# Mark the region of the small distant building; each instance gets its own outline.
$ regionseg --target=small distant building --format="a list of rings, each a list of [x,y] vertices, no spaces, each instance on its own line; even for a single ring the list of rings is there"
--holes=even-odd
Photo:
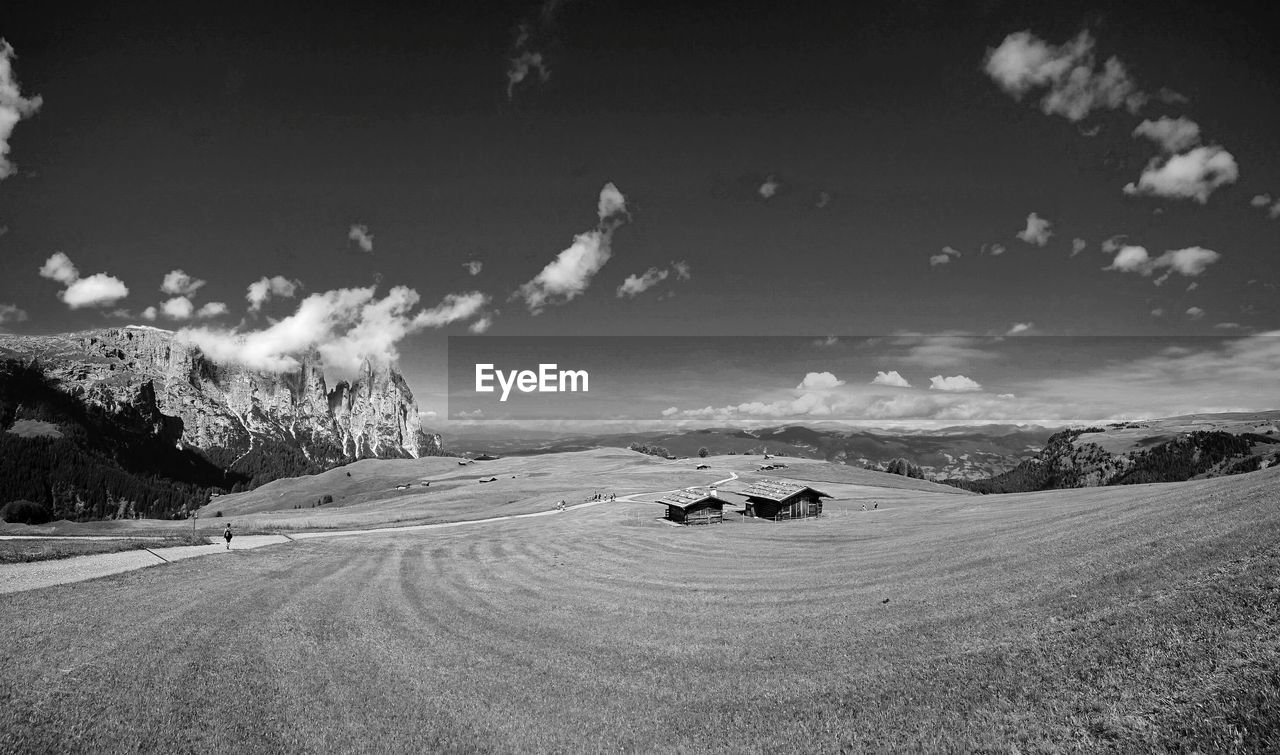
[[[833,497],[828,494],[797,482],[765,479],[757,482],[740,494],[747,498],[744,512],[746,516],[779,520],[813,517],[822,513],[823,504],[821,499]]]
[[[710,465],[706,464],[698,464],[696,467],[697,470],[701,470],[710,469]]]
[[[723,519],[723,508],[728,502],[718,497],[715,489],[692,488],[668,493],[656,501],[667,506],[667,519],[680,524],[704,524],[721,523]]]

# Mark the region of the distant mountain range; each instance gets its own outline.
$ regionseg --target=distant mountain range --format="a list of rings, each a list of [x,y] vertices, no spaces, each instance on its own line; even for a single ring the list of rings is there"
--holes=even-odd
[[[676,456],[694,456],[705,446],[710,454],[748,453],[814,458],[874,469],[885,469],[895,458],[905,458],[918,465],[929,479],[983,479],[1008,471],[1039,451],[1056,430],[1039,426],[995,425],[947,428],[925,431],[856,430],[845,428],[814,428],[795,424],[759,429],[717,428],[667,432],[639,432],[551,437],[539,433],[532,437],[474,437],[458,439],[452,443],[457,451],[512,455],[548,453],[603,447],[629,448],[633,443],[664,448]]]
[[[1125,422],[1060,431],[1049,438],[1043,449],[1006,472],[981,480],[955,478],[944,481],[962,488],[983,493],[1026,492],[1051,489],[1182,481],[1255,471],[1277,464],[1280,459],[1280,411],[1195,415],[1137,422]]]
[[[96,518],[131,512],[154,516],[176,515],[204,504],[210,490],[245,489],[281,477],[315,473],[352,460],[366,458],[409,458],[443,453],[441,437],[421,431],[416,403],[402,376],[392,368],[367,366],[359,378],[328,387],[316,355],[300,355],[297,371],[270,373],[217,364],[170,331],[136,326],[48,336],[0,335],[0,503],[24,498],[45,505],[55,517]]]
[[[814,458],[885,471],[899,458],[919,467],[925,478],[980,492],[1023,492],[1058,488],[1173,481],[1256,470],[1275,464],[1280,446],[1280,411],[1244,414],[1210,414],[1066,429],[1019,425],[958,426],[933,430],[894,431],[789,425],[759,429],[715,428],[666,432],[629,432],[555,437],[547,433],[532,433],[533,437],[471,437],[457,441],[457,448],[465,452],[521,455],[636,445],[690,458],[704,448],[711,454],[765,454]]]

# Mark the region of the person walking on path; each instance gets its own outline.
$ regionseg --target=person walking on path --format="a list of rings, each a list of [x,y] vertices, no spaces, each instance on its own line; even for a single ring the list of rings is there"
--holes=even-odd
[[[229,550],[230,546],[233,536],[230,524],[227,524],[223,534],[223,536],[226,542],[226,549]]]

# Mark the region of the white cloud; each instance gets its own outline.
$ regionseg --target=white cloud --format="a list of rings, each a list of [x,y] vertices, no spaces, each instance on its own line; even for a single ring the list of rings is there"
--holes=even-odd
[[[40,276],[65,284],[66,288],[59,294],[59,298],[73,309],[94,306],[110,306],[128,295],[128,289],[122,281],[105,273],[100,273],[81,279],[78,270],[65,253],[56,252],[47,259],[40,269]]]
[[[664,280],[669,276],[669,271],[652,267],[640,276],[633,274],[628,276],[617,289],[616,295],[619,299],[625,296],[633,298]]]
[[[1192,306],[1186,310],[1185,315],[1191,319],[1196,320],[1203,318],[1205,315],[1205,310],[1196,306]]]
[[[1251,206],[1257,208],[1267,208],[1268,216],[1273,219],[1280,217],[1280,198],[1277,198],[1273,204],[1271,194],[1263,194],[1255,195],[1250,201]]]
[[[141,312],[140,316],[144,319],[150,321],[157,320],[158,312],[155,306],[149,306]]]
[[[483,263],[478,260],[473,260],[467,262],[462,265],[468,272],[472,276],[476,276],[480,274],[483,268]]]
[[[277,275],[270,278],[264,277],[248,286],[246,299],[249,303],[249,312],[257,312],[271,297],[291,298],[295,295],[300,282]]]
[[[60,294],[60,298],[73,309],[113,305],[128,295],[129,291],[122,281],[105,273],[99,273],[88,277],[78,279]]]
[[[515,57],[510,59],[510,64],[506,74],[508,79],[507,96],[509,101],[513,99],[515,87],[524,81],[528,76],[531,70],[536,69],[540,81],[545,83],[550,78],[550,71],[544,62],[543,55],[539,52],[525,50]]]
[[[1238,177],[1238,167],[1234,158],[1230,153],[1218,146],[1201,146],[1184,153],[1170,156],[1162,162],[1159,157],[1151,161],[1141,175],[1137,183],[1126,184],[1124,192],[1131,195],[1150,195],[1178,199],[1193,199],[1202,204],[1206,203],[1210,194],[1220,186],[1235,182]]]
[[[193,278],[180,269],[175,269],[164,276],[160,290],[164,293],[172,295],[190,296],[206,284],[205,280]]]
[[[384,298],[378,300],[374,287],[335,290],[311,295],[302,300],[294,313],[263,329],[245,332],[206,328],[184,328],[178,335],[196,344],[215,361],[241,364],[253,369],[281,372],[296,369],[299,365],[296,355],[312,349],[316,350],[326,368],[352,374],[366,362],[387,363],[398,359],[397,343],[410,333],[474,317],[487,303],[488,297],[478,292],[448,295],[434,308],[412,313],[419,300],[417,292],[407,287],[399,286],[390,290]]]
[[[478,291],[474,291],[462,294],[448,294],[436,307],[419,312],[412,320],[413,329],[430,328],[439,328],[455,322],[467,320],[479,314],[489,302],[489,296]],[[417,300],[417,294],[410,289],[405,289],[413,294],[415,304]]]
[[[997,243],[993,243],[988,246],[984,245],[982,248],[982,252],[991,256],[999,256],[1005,253],[1006,248],[1003,244]]]
[[[67,255],[62,252],[54,252],[40,268],[39,274],[43,277],[54,280],[65,285],[73,283],[79,276],[78,270]]]
[[[196,316],[203,319],[207,318],[211,318],[227,314],[230,308],[223,302],[210,302],[205,304],[196,312]]]
[[[598,204],[599,223],[596,229],[577,235],[570,247],[562,251],[532,279],[521,286],[513,296],[523,298],[530,312],[537,315],[548,305],[568,302],[585,291],[594,276],[612,256],[611,244],[613,232],[627,217],[625,198],[611,182],[602,187]]]
[[[1133,137],[1144,136],[1160,145],[1164,151],[1171,153],[1181,152],[1200,143],[1200,128],[1197,123],[1184,117],[1174,118],[1162,117],[1154,121],[1148,119],[1141,122],[1134,130]]]
[[[876,376],[872,379],[871,384],[907,388],[911,387],[910,383],[895,369],[890,371],[877,371]]]
[[[178,296],[170,299],[161,304],[160,311],[165,317],[175,320],[183,320],[190,319],[194,311],[194,306],[190,299],[183,296]]]
[[[601,190],[598,200],[597,214],[600,221],[605,222],[616,216],[629,216],[625,197],[612,182],[608,182]]]
[[[1017,238],[1029,244],[1042,247],[1046,245],[1053,234],[1050,221],[1040,217],[1033,211],[1027,217],[1025,229],[1016,234]]]
[[[490,315],[485,315],[474,321],[468,328],[469,331],[475,334],[481,334],[487,332],[493,324],[493,317]]]
[[[365,253],[373,253],[374,243],[374,238],[366,225],[360,224],[354,224],[350,226],[348,237],[350,241],[354,241]]]
[[[1081,253],[1087,247],[1087,243],[1085,239],[1077,237],[1073,239],[1072,244],[1071,256],[1074,257]]]
[[[940,254],[930,255],[930,267],[934,266],[948,264],[954,256],[957,258],[961,256],[961,252],[949,246],[945,246]]]
[[[1164,313],[1163,308],[1155,308],[1151,310],[1151,316],[1156,317],[1162,317]]]
[[[1031,322],[1017,322],[1007,331],[1006,336],[1013,336],[1027,333],[1033,330],[1035,324]]]
[[[769,199],[776,195],[781,186],[781,182],[774,176],[770,175],[765,180],[758,189],[758,193],[762,198]]]
[[[691,267],[687,261],[672,261],[672,269],[674,270],[679,281],[687,281],[691,279]]]
[[[16,173],[16,167],[9,159],[10,147],[9,140],[18,122],[35,114],[42,105],[42,99],[38,94],[27,99],[22,96],[19,83],[14,74],[12,62],[16,57],[13,47],[5,39],[0,39],[0,181]]]
[[[959,375],[944,377],[941,375],[936,375],[931,378],[930,389],[948,392],[966,392],[979,391],[982,389],[980,384],[968,377],[963,375]]]
[[[0,325],[12,322],[22,322],[28,320],[28,313],[16,305],[5,303],[0,303]]]
[[[1108,238],[1103,241],[1100,246],[1102,253],[1111,254],[1123,247],[1127,236],[1123,234],[1119,234]]]
[[[812,343],[813,345],[821,347],[832,347],[840,343],[840,339],[832,334],[825,337],[816,339]]]
[[[1239,329],[1242,327],[1239,323],[1233,322],[1219,322],[1214,325],[1214,329],[1233,330]]]
[[[1026,30],[1009,34],[998,48],[989,49],[985,62],[986,72],[1008,93],[1018,100],[1032,90],[1046,90],[1039,104],[1044,113],[1061,115],[1074,122],[1086,117],[1095,109],[1116,109],[1122,106],[1135,113],[1149,98],[1139,90],[1120,61],[1114,57],[1108,59],[1098,71],[1094,51],[1094,39],[1084,30],[1074,39],[1060,46],[1051,45]]]
[[[1138,273],[1145,277],[1162,268],[1166,269],[1164,275],[1157,280],[1157,284],[1163,283],[1171,273],[1176,272],[1186,277],[1196,277],[1221,258],[1219,253],[1199,246],[1167,251],[1153,259],[1143,246],[1124,246],[1119,250],[1111,265],[1102,269]]]
[[[826,371],[820,373],[816,372],[809,372],[797,387],[797,390],[829,390],[844,385],[845,381],[839,379],[830,372]]]
[[[819,190],[814,205],[815,209],[823,209],[830,203],[831,195],[829,192]]]

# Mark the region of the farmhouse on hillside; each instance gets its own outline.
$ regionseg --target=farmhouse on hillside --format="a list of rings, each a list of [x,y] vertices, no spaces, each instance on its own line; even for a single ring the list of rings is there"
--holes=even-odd
[[[829,498],[833,496],[796,482],[762,479],[749,487],[745,492],[739,493],[747,498],[744,514],[748,516],[778,520],[812,517],[822,514],[822,498]]]
[[[667,520],[682,524],[704,524],[719,523],[723,521],[723,508],[728,502],[718,497],[715,489],[690,488],[665,494],[656,502],[667,505]]]

